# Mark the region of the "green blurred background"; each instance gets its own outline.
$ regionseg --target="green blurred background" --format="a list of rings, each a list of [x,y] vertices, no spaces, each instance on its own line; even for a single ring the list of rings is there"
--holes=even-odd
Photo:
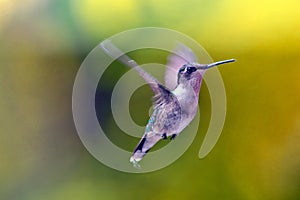
[[[299,1],[293,0],[280,1],[276,0],[255,1],[221,0],[149,1],[131,0],[100,1],[96,0],[26,0],[20,1],[0,0],[0,187],[0,199],[6,200],[41,199],[45,200],[68,199],[76,200],[87,199],[247,199],[300,199],[300,55],[300,28]],[[85,56],[101,41],[112,35],[125,30],[145,26],[156,26],[174,29],[190,36],[202,45],[215,60],[237,58],[237,63],[219,68],[227,91],[228,111],[224,129],[220,139],[212,152],[204,160],[199,160],[197,155],[209,122],[210,110],[209,94],[204,84],[200,95],[201,119],[199,132],[193,144],[183,156],[170,166],[155,172],[144,174],[126,174],[109,168],[100,163],[89,154],[80,141],[73,124],[71,105],[72,86],[78,69]],[[132,115],[141,124],[146,123],[151,93],[149,89],[145,87],[136,92],[133,98]],[[113,87],[113,80],[127,69],[119,65],[118,70],[109,70],[98,93],[106,96],[101,105],[109,105],[111,91]],[[103,123],[107,131],[115,134],[112,137],[115,142],[125,146],[120,135],[124,134],[117,129],[109,111],[105,110],[106,119]],[[149,62],[158,56],[161,62],[165,64],[167,55],[158,52],[144,51],[134,57],[142,62]],[[137,140],[131,138],[126,148],[132,149]]]

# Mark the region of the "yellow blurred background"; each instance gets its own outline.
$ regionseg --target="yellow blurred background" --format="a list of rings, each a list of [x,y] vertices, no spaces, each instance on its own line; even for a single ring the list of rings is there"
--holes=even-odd
[[[183,1],[131,0],[100,1],[96,0],[24,0],[19,2],[7,0],[0,0],[0,148],[0,199],[8,200],[39,199],[47,200],[68,199],[202,199],[247,199],[251,200],[264,199],[300,199],[300,38],[300,27],[299,2],[295,0],[240,1],[236,0],[219,1],[187,0]],[[203,112],[198,135],[192,145],[182,157],[170,166],[158,171],[146,174],[126,174],[106,167],[92,157],[86,150],[79,139],[73,124],[71,105],[72,89],[76,73],[86,55],[100,42],[106,38],[124,30],[147,26],[155,26],[169,28],[185,33],[201,44],[215,60],[236,58],[237,62],[229,66],[219,68],[223,78],[227,93],[228,108],[225,126],[220,139],[212,152],[203,160],[198,159],[197,154],[209,121],[209,94],[204,84],[200,98],[200,105]],[[142,93],[136,97],[141,101],[134,101],[133,114],[144,107],[140,116],[146,121],[147,108],[144,104],[152,95]],[[114,132],[114,142],[122,143],[117,134],[123,134],[117,129],[109,113],[108,119],[103,122],[108,132]],[[102,105],[109,105],[112,86],[109,77],[100,91],[107,99]],[[157,54],[153,53],[145,56],[149,62]],[[120,71],[112,71],[107,76],[112,76]],[[129,148],[137,142],[130,141]],[[163,63],[166,55],[161,58]]]

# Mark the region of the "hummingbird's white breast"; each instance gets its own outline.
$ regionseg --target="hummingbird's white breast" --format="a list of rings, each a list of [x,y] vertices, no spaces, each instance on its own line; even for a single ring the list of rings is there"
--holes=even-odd
[[[181,117],[180,128],[178,131],[179,134],[193,119],[194,118],[197,111],[198,103],[198,94],[195,93],[192,87],[181,84],[179,84],[172,92],[176,97],[180,105],[181,109]]]

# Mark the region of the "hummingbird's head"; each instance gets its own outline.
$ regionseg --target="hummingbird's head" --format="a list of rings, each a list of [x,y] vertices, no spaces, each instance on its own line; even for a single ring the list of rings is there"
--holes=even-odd
[[[209,64],[189,63],[184,64],[179,70],[178,73],[178,84],[185,84],[189,83],[192,87],[198,87],[201,82],[203,76],[205,71],[210,68],[216,66],[227,63],[236,61],[234,59],[230,59],[228,60],[227,60],[216,62]]]
[[[188,64],[185,64],[179,69],[178,74],[178,84],[183,83],[189,82],[197,79],[201,78],[203,73],[203,70],[198,70],[196,64],[190,63],[186,63]]]

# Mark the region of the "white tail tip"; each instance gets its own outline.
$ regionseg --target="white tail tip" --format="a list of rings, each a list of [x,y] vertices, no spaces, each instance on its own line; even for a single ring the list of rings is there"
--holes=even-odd
[[[130,163],[132,163],[135,168],[140,169],[141,169],[141,166],[137,163],[142,159],[136,159],[132,156],[130,159]]]

